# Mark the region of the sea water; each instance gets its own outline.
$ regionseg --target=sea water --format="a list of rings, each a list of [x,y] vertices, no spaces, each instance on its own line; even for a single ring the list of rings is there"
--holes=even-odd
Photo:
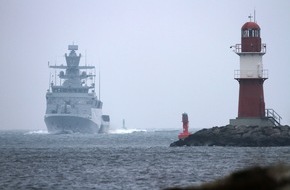
[[[163,130],[129,130],[115,130],[108,134],[49,134],[45,131],[0,131],[0,189],[99,189],[103,190],[118,189],[162,189],[167,187],[195,185],[217,179],[239,169],[257,165],[270,165],[280,163],[290,164],[290,147],[253,148],[245,147],[169,147],[170,143],[177,140],[178,130],[169,131]]]

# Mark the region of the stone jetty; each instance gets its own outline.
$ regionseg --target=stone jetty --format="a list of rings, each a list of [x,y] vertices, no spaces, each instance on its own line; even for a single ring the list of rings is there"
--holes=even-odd
[[[209,128],[200,130],[183,139],[179,139],[179,140],[170,144],[171,147],[182,146],[224,146],[247,147],[263,147],[286,146],[290,146],[290,128],[288,125],[280,126],[236,126],[228,125],[226,126]]]

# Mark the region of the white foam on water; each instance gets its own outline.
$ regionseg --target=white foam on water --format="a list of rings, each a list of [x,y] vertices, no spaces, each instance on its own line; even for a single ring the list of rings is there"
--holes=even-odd
[[[31,131],[24,133],[27,134],[48,134],[50,133],[46,130],[37,130],[35,131]]]
[[[138,132],[147,132],[147,130],[137,129],[112,129],[108,132],[111,134],[126,134]]]

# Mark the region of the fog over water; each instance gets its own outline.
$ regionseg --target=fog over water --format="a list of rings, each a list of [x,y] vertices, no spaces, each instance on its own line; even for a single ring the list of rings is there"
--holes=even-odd
[[[262,42],[267,44],[267,52],[263,57],[264,69],[269,69],[269,79],[265,81],[264,88],[266,108],[272,108],[283,117],[282,124],[290,124],[290,28],[289,24],[290,12],[290,1],[279,0],[275,1],[260,1],[256,0],[234,1],[226,0],[216,1],[206,0],[202,1],[184,0],[122,0],[89,0],[85,1],[59,0],[42,1],[34,0],[0,0],[0,48],[1,68],[0,83],[1,87],[0,100],[0,129],[30,129],[45,130],[44,116],[46,105],[45,94],[48,88],[49,76],[48,61],[52,64],[65,64],[64,54],[68,52],[67,46],[73,43],[79,45],[79,51],[83,56],[80,64],[89,64],[101,69],[101,99],[103,103],[103,112],[110,115],[113,128],[120,128],[124,117],[128,128],[146,129],[155,128],[181,128],[181,113],[187,112],[189,116],[190,128],[206,128],[228,124],[229,120],[237,117],[238,103],[238,82],[234,80],[234,70],[239,69],[239,58],[229,47],[240,42],[241,26],[249,20],[248,16],[256,10],[256,19],[261,28]]]

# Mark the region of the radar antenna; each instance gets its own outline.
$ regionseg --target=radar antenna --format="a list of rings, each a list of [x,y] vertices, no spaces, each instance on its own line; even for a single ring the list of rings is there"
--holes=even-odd
[[[250,20],[251,23],[252,21],[253,15],[252,17],[251,13],[248,17]]]

